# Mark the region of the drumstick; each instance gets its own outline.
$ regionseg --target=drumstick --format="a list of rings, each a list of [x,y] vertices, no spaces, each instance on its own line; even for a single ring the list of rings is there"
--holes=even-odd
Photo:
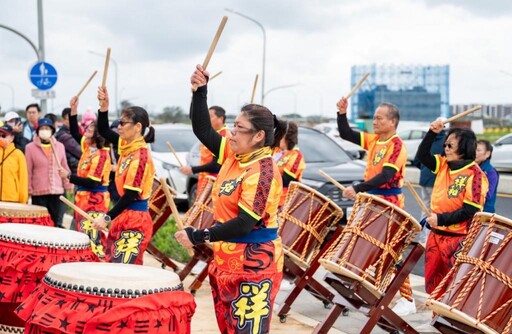
[[[203,63],[203,70],[206,70],[207,66],[208,66],[209,62],[219,40],[223,30],[228,18],[229,17],[225,16],[222,19],[208,52]],[[199,86],[195,83],[194,83],[192,89],[195,92]]]
[[[79,97],[81,94],[89,84],[97,73],[97,71],[96,69],[84,85],[80,90],[76,96]]]
[[[111,48],[108,48],[107,51],[106,55],[104,68],[102,82],[102,87],[104,88],[106,84],[107,77],[109,65],[109,62],[110,58]]]
[[[168,140],[166,143],[170,150],[173,154],[178,162],[180,166],[180,167],[184,167],[184,166],[181,162],[176,152],[173,147]]]
[[[336,186],[343,191],[347,188],[345,187],[338,182],[323,171],[321,170],[319,170],[320,175],[321,175],[327,179]]]
[[[410,182],[409,181],[405,181],[406,186],[407,186],[418,203],[423,212],[428,216],[430,215],[430,212],[421,199]]]
[[[460,118],[476,111],[481,109],[481,105],[475,107],[465,111],[461,113],[451,117],[443,121],[443,125],[445,125],[447,123],[452,122]]]
[[[86,212],[67,199],[65,196],[61,195],[59,198],[60,200],[66,204],[75,211],[79,213],[83,217],[88,220],[92,223],[94,220],[94,218],[92,217]],[[108,233],[108,230],[109,229],[105,228],[101,230]]]
[[[57,163],[58,169],[62,169],[62,167],[56,153],[55,149],[51,140],[50,141],[51,150]]]
[[[210,77],[209,82],[210,82],[215,78],[221,74],[222,74],[222,71],[220,71],[214,75]]]
[[[184,230],[184,227],[180,217],[179,214],[178,210],[170,192],[167,183],[167,179],[161,176],[160,181],[160,182],[168,203],[171,209],[174,219],[179,230]],[[187,249],[188,252],[190,256],[194,256],[194,252],[190,249]]]
[[[365,74],[358,82],[349,93],[346,97],[347,100],[357,91],[362,84],[367,78],[369,76],[370,72],[366,72]]]
[[[258,75],[257,73],[254,81],[254,83],[252,93],[250,101],[251,104],[253,104],[254,100],[255,93],[258,81],[259,76]]]

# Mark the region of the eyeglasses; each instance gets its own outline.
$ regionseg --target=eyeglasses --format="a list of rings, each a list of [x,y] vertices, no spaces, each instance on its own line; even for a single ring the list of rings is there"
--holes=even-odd
[[[443,146],[444,148],[449,147],[447,148],[452,149],[455,147],[450,143],[444,143]]]
[[[243,134],[249,133],[253,133],[258,131],[257,130],[250,128],[248,128],[242,127],[237,124],[235,124],[232,131],[235,132]]]
[[[134,122],[130,121],[119,121],[119,125],[123,126],[122,127],[127,124],[134,124]]]

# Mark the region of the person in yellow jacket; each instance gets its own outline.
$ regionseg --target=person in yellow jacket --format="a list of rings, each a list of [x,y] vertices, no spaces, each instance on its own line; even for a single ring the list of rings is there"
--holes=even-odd
[[[16,202],[26,204],[28,201],[28,176],[26,160],[22,151],[16,148],[13,142],[14,138],[13,128],[10,125],[6,124],[0,127],[0,201],[11,202]]]

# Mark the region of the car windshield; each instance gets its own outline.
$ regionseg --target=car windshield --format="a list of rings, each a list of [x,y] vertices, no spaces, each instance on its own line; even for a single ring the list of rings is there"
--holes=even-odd
[[[155,141],[152,147],[153,151],[158,152],[170,152],[166,142],[170,143],[176,152],[187,152],[191,149],[194,144],[198,142],[197,138],[194,134],[191,128],[189,129],[158,128],[155,128]]]
[[[303,128],[299,128],[299,148],[304,155],[306,163],[320,163],[324,162],[337,163],[345,163],[351,161],[351,159],[345,151],[335,142],[326,135],[311,129]]]

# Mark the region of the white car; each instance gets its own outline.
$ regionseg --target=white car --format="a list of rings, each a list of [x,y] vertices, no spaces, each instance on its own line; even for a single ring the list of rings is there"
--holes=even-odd
[[[422,140],[427,132],[428,128],[419,128],[417,129],[412,129],[404,130],[398,133],[398,135],[402,140],[406,146],[407,154],[407,161],[411,163],[414,161],[418,148]]]
[[[176,202],[187,202],[188,200],[186,185],[187,176],[179,171],[180,164],[188,165],[188,155],[193,145],[199,142],[194,134],[190,124],[159,124],[154,126],[155,130],[155,142],[151,144],[152,156],[155,164],[156,172],[158,178],[162,177],[167,178],[172,188],[176,190],[177,194],[176,198]],[[175,151],[179,161],[177,160],[175,155],[170,150],[166,142],[169,142]]]
[[[321,123],[313,127],[313,128],[322,132],[326,134],[330,137],[338,142],[346,152],[356,159],[362,159],[365,157],[366,151],[360,146],[349,141],[342,139],[339,134],[337,123],[330,122],[332,123]],[[356,125],[350,123],[350,127],[354,130],[361,131]],[[299,139],[299,148],[300,146],[300,137]]]
[[[491,164],[496,168],[502,170],[512,170],[512,134],[508,134],[496,140],[496,141],[493,145],[493,151],[491,160]]]

